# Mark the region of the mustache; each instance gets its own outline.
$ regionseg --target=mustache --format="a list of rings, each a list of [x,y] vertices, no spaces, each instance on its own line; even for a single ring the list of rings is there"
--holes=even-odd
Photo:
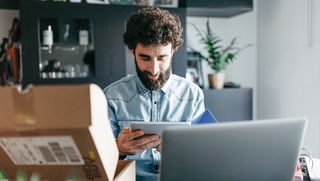
[[[155,74],[153,74],[149,71],[145,70],[146,71],[142,71],[143,74],[147,76],[152,75],[159,75],[160,74],[165,72],[163,71],[161,71]]]

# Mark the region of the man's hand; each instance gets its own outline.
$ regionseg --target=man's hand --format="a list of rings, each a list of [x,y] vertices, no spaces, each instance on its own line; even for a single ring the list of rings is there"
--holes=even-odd
[[[141,152],[150,148],[156,147],[160,144],[161,140],[159,135],[144,135],[144,132],[141,130],[137,130],[131,131],[131,128],[123,128],[119,134],[117,140],[117,144],[120,154],[128,155],[135,154]]]
[[[156,147],[156,151],[161,152],[162,146],[161,148],[161,143]]]

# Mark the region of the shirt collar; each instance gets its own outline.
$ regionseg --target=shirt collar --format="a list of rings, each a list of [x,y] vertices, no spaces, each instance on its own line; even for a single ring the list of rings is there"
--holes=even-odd
[[[171,71],[170,70],[170,74],[169,78],[166,83],[162,86],[161,90],[166,94],[168,93],[171,87],[172,83],[173,79],[172,81],[173,77],[172,79],[173,76]]]
[[[137,85],[137,89],[141,92],[140,93],[144,94],[144,95],[150,91],[150,90],[145,87],[141,81],[137,74],[135,74],[136,78]],[[173,78],[171,77],[173,77],[171,72],[170,71],[170,76],[166,83],[165,83],[161,89],[161,91],[165,93],[166,94],[168,93],[172,84]]]

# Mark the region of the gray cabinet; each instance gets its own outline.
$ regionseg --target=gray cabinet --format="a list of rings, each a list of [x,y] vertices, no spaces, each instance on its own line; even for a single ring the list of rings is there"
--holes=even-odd
[[[19,8],[19,0],[0,0],[0,9],[11,9],[18,10]]]
[[[252,94],[253,96],[252,88],[226,88],[221,90],[209,89],[204,89],[203,91],[205,100],[205,104],[207,108],[209,108],[219,122],[235,121],[248,120],[252,120],[252,107],[253,101]]]

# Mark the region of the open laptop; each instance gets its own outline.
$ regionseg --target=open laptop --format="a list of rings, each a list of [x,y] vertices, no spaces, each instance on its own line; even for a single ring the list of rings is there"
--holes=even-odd
[[[226,123],[199,125],[188,127],[178,127],[165,129],[163,133],[162,142],[162,155],[160,171],[160,181],[197,181],[246,181],[250,180],[263,181],[270,181],[274,180],[287,181],[292,180],[307,121],[307,118],[293,118],[291,119],[286,119],[255,121]]]

